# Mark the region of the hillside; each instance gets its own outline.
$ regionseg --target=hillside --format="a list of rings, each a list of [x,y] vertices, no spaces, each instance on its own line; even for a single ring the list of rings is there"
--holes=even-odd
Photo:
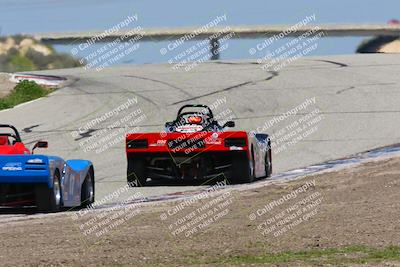
[[[41,70],[54,69],[78,67],[81,65],[78,60],[69,55],[56,52],[53,47],[39,42],[28,36],[16,35],[17,36],[0,37],[0,72],[11,72],[28,71]]]

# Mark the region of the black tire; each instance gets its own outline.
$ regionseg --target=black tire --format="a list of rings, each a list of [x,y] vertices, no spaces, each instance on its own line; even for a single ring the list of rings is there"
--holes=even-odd
[[[250,183],[254,181],[254,177],[251,171],[250,164],[249,160],[246,155],[240,155],[233,157],[230,178],[231,176],[231,183],[235,184],[242,183]]]
[[[38,211],[45,212],[55,212],[59,211],[62,205],[62,196],[61,181],[59,171],[55,171],[53,178],[53,188],[49,188],[47,184],[41,184],[36,186],[35,190],[36,200],[36,204]]]
[[[265,158],[265,169],[266,175],[265,177],[267,178],[271,176],[272,174],[272,159],[271,155],[272,156],[271,150],[270,148],[267,152],[267,154]]]
[[[87,208],[89,205],[94,203],[95,199],[95,182],[93,172],[90,170],[89,170],[81,189],[81,208]]]
[[[127,180],[128,184],[132,187],[142,187],[146,185],[147,177],[146,172],[146,168],[145,164],[146,164],[145,160],[140,158],[136,158],[132,159],[129,159],[128,161],[127,176]]]

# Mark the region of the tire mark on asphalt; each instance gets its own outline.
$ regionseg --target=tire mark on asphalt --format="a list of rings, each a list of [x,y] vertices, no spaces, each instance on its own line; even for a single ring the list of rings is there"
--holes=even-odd
[[[53,96],[57,97],[62,96],[71,96],[88,95],[104,95],[111,94],[109,95],[115,94],[119,94],[130,93],[133,91],[126,90],[124,91],[104,92],[83,93],[62,94],[58,94]],[[140,90],[134,92],[159,92],[166,91],[163,89],[152,89],[148,90]]]
[[[348,65],[344,63],[334,61],[328,60],[314,60],[316,61],[330,63],[336,65],[340,67],[348,67]]]
[[[140,92],[146,92],[146,90],[135,91],[127,89],[123,88],[125,87],[118,86],[115,84],[111,84],[110,82],[110,85],[111,87],[120,89],[119,91],[115,92],[109,92],[93,93],[94,95],[99,94],[118,94],[116,95],[120,94],[117,92],[122,92],[123,94],[132,95],[139,97],[156,106],[160,106],[158,104],[151,99],[139,93]],[[106,87],[107,89],[108,85],[108,83],[104,82],[102,83],[102,87]],[[151,91],[159,91],[157,90],[148,90]],[[98,111],[97,114],[99,113]],[[124,99],[123,97],[122,99]]]
[[[30,135],[28,136],[33,136],[33,134],[48,133],[65,133],[77,131],[76,129],[53,129],[49,130],[37,130]],[[124,129],[127,127],[123,126],[115,126],[113,127],[103,127],[89,128],[92,130],[96,131],[105,130]],[[140,125],[136,125],[135,128],[136,126],[143,127],[155,127],[164,126],[164,124],[144,124]]]
[[[290,91],[299,90],[307,90],[319,88],[316,86],[311,86],[307,87],[297,87],[275,88],[250,88],[247,90],[258,90],[267,91],[265,90],[272,91],[281,91],[286,90]],[[380,83],[368,83],[352,85],[353,87],[358,86],[356,87],[375,86],[380,85],[384,86],[388,85],[396,85],[399,83],[393,82],[388,83],[382,82]],[[324,88],[339,88],[343,87],[343,85],[323,85]],[[381,88],[380,88],[376,90],[381,90]]]
[[[253,80],[241,83],[231,86],[215,91],[201,95],[189,98],[175,102],[167,106],[172,106],[178,104],[180,104],[184,102],[196,100],[201,98],[229,91],[235,89],[251,84],[255,84],[266,81],[271,80],[279,75],[279,73],[274,71],[270,71],[271,76],[268,77],[263,79],[257,80]]]
[[[336,94],[340,94],[347,91],[354,89],[355,89],[355,86],[353,86],[343,89],[337,91]]]
[[[144,77],[132,75],[124,75],[121,77],[128,77],[133,78],[150,81],[157,83],[162,84],[177,90],[186,95],[190,97],[192,97],[192,95],[183,89],[172,84],[168,83],[167,82],[155,79]]]
[[[400,113],[400,110],[379,110],[375,111],[343,111],[319,112],[319,114],[329,115],[334,114],[379,114],[396,113]],[[259,118],[272,117],[280,116],[284,113],[279,113],[281,114],[268,114],[256,116],[237,117],[231,118],[234,119],[240,120],[251,119],[255,119]],[[308,113],[296,113],[298,114],[292,116],[300,116],[310,114]]]
[[[118,94],[131,93],[134,91],[125,90],[124,91],[104,92],[82,93],[62,94],[52,95],[51,97],[69,96],[90,95],[104,95],[111,94],[109,95]],[[261,90],[266,91],[264,90],[272,91],[293,90],[305,90],[314,89],[317,87],[313,86],[309,86],[311,87],[290,87],[273,89],[259,88],[250,88],[247,90]],[[357,87],[364,86],[386,85],[395,85],[399,84],[396,82],[381,82],[379,83],[373,83],[357,84]],[[158,92],[164,92],[167,90],[163,89],[151,89],[147,90],[136,90],[133,92],[137,93]],[[208,86],[191,86],[190,89],[196,89],[209,88]],[[324,85],[324,88],[329,88],[342,87],[342,85]]]
[[[146,92],[142,90],[143,91],[134,91],[127,89],[125,89],[122,87],[114,85],[114,87],[119,87],[117,88],[121,89],[127,93],[132,94],[135,96],[137,96],[156,106],[158,107],[159,106],[156,102],[149,98],[137,92]]]
[[[214,64],[235,65],[264,65],[264,63],[252,62],[218,62],[211,61],[213,62],[208,62]],[[332,61],[330,60],[313,60],[316,61],[323,62],[332,64],[337,65],[340,67],[349,67],[347,64],[339,62]],[[293,66],[290,68],[286,70],[295,69],[297,69],[295,70],[302,68],[302,66]],[[307,69],[322,69],[320,68],[304,68]]]
[[[133,91],[128,91],[138,96],[152,104],[156,106],[160,106],[158,104],[151,99],[147,97],[143,96],[143,95]]]
[[[78,131],[76,132],[78,132],[80,136],[79,138],[76,138],[73,140],[77,141],[87,138],[91,137],[93,132],[95,132],[98,130],[96,129],[88,129],[90,130],[85,131],[87,132],[81,133]]]
[[[210,63],[215,64],[232,65],[263,65],[257,62],[231,62],[215,61],[210,61],[212,62],[207,62]]]
[[[22,131],[26,133],[31,133],[33,128],[39,127],[40,125],[41,124],[36,124],[38,125],[35,125],[28,127],[23,128]]]

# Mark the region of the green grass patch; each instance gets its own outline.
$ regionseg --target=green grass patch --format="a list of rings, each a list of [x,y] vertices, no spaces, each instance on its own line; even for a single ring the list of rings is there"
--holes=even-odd
[[[10,94],[0,99],[0,110],[11,108],[19,104],[26,102],[45,96],[51,92],[51,90],[44,88],[33,81],[24,80],[24,81],[19,82],[11,92]]]
[[[294,252],[267,253],[260,255],[241,255],[222,258],[197,260],[193,255],[189,256],[187,259],[190,264],[201,264],[210,263],[215,264],[238,265],[261,264],[276,264],[289,263],[322,264],[338,265],[349,264],[363,264],[370,263],[374,264],[385,261],[390,262],[400,262],[400,246],[392,246],[382,249],[372,248],[364,246],[348,246],[350,247],[338,248],[316,249]]]

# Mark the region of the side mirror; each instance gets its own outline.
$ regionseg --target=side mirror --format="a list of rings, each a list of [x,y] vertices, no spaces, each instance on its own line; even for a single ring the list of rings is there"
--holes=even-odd
[[[233,121],[227,121],[223,126],[223,128],[227,127],[231,128],[235,127],[235,122]]]
[[[48,148],[48,142],[46,141],[38,141],[34,146],[32,149],[32,154],[34,154],[34,150],[37,148]]]

